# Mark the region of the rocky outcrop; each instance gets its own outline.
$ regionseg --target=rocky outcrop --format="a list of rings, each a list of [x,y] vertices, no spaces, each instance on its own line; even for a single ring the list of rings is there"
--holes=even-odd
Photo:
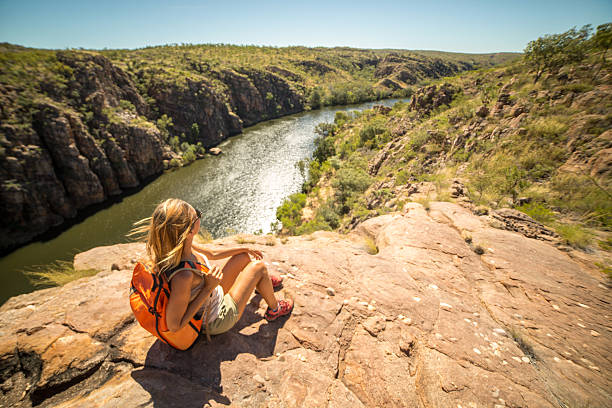
[[[446,83],[439,86],[434,85],[418,89],[412,98],[410,104],[410,108],[422,115],[426,115],[440,106],[445,105],[449,105],[453,98],[460,90],[450,84]]]
[[[102,202],[126,189],[134,187],[162,171],[163,142],[159,130],[149,122],[134,120],[148,113],[148,107],[126,74],[103,57],[80,53],[58,52],[56,57],[71,70],[71,79],[65,91],[71,97],[68,101],[60,102],[49,99],[37,102],[33,109],[31,127],[2,124],[0,130],[6,143],[0,163],[1,200],[0,209],[0,250],[4,251],[29,240],[39,234],[76,216],[77,211]],[[90,111],[88,124],[70,105],[85,107]],[[6,90],[7,105],[18,96],[18,90]],[[130,103],[134,111],[125,110],[119,106]],[[54,95],[60,100],[63,95]],[[49,95],[55,94],[50,88]]]
[[[266,119],[270,119],[284,115],[301,112],[304,108],[303,103],[303,98],[282,76],[263,71],[245,69],[240,73],[230,70],[223,71],[219,77],[227,84],[230,95],[230,102],[234,111],[240,116],[245,126],[249,126]]]
[[[230,109],[224,96],[216,91],[212,84],[205,80],[197,80],[186,79],[184,84],[159,80],[151,83],[148,93],[155,100],[161,114],[165,114],[173,119],[173,132],[177,134],[184,134],[192,143],[201,142],[204,147],[210,147],[218,144],[229,137],[242,131],[242,119]]]
[[[449,61],[445,61],[435,58],[426,58],[420,55],[415,54],[411,55],[400,55],[396,53],[391,53],[383,58],[376,66],[375,77],[398,81],[408,85],[414,85],[419,79],[426,78],[439,78],[445,76],[451,76],[461,71],[466,70],[474,69],[474,65],[464,61],[456,63]]]
[[[202,340],[187,352],[173,351],[135,324],[127,301],[131,267],[144,248],[137,244],[93,249],[75,258],[76,267],[100,267],[104,272],[63,286],[14,297],[0,308],[0,406],[26,407],[34,405],[63,407],[98,406],[251,406],[320,407],[366,406],[404,407],[507,406],[515,407],[608,406],[610,399],[610,328],[606,325],[612,299],[602,276],[593,274],[548,243],[490,227],[484,219],[455,204],[432,202],[428,213],[419,204],[409,203],[403,211],[370,219],[348,235],[320,231],[306,237],[290,237],[283,244],[274,238],[253,236],[253,247],[263,251],[269,270],[285,276],[283,295],[295,298],[295,308],[290,318],[270,323],[262,319],[264,301],[254,295],[237,326],[208,343]],[[236,244],[231,237],[209,244],[218,248]],[[368,253],[366,241],[375,242],[378,254]]]

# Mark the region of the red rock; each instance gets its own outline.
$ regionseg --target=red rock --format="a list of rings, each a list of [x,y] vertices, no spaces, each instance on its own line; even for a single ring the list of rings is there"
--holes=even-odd
[[[172,350],[134,323],[127,301],[130,270],[110,271],[110,260],[98,254],[106,253],[114,259],[130,260],[137,257],[143,246],[125,245],[89,251],[76,257],[106,272],[54,288],[14,297],[0,308],[0,378],[2,382],[1,406],[28,407],[35,403],[64,407],[89,406],[311,406],[315,407],[372,406],[493,406],[503,400],[507,406],[554,407],[560,404],[604,406],[608,403],[611,340],[603,316],[609,315],[611,298],[601,276],[594,276],[550,243],[526,237],[519,233],[490,227],[485,219],[456,204],[432,202],[428,213],[418,204],[407,205],[404,212],[369,219],[348,235],[320,231],[305,237],[291,237],[285,245],[267,246],[264,237],[253,236],[252,247],[262,250],[271,271],[286,273],[282,295],[295,299],[295,308],[290,318],[270,323],[262,319],[264,303],[254,295],[237,327],[209,342],[202,341],[186,352]],[[364,235],[373,238],[380,252],[370,256],[363,245]],[[231,237],[211,243],[210,247],[236,245]],[[469,247],[480,244],[486,252],[480,258]],[[334,287],[337,296],[327,296],[327,287]],[[464,241],[467,234],[472,237],[471,245]],[[129,267],[127,260],[117,264]]]

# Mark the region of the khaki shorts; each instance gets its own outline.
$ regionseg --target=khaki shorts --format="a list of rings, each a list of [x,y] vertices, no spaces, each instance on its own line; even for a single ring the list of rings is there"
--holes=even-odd
[[[223,333],[231,329],[236,324],[239,319],[239,313],[237,305],[233,298],[229,294],[225,294],[220,308],[218,317],[208,325],[208,333],[211,335],[215,335]],[[206,328],[204,324],[202,326],[202,333],[206,334]]]

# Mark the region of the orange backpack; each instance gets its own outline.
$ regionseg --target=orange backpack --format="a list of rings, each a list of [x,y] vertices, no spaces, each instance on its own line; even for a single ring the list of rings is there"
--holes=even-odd
[[[169,279],[177,272],[182,269],[194,270],[200,273],[194,262],[186,261],[179,266],[159,275],[155,274],[145,263],[138,262],[135,266],[131,283],[130,298],[130,304],[136,319],[142,327],[172,347],[181,350],[186,350],[194,344],[202,329],[203,317],[196,314],[187,325],[175,332],[169,331],[166,322],[166,309],[170,295],[170,288]],[[206,266],[198,263],[202,267],[206,268]]]

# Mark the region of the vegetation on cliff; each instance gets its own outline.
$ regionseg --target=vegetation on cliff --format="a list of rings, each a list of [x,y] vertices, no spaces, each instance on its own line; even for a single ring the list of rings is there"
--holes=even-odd
[[[74,217],[79,211],[143,184],[166,169],[182,166],[202,157],[207,149],[256,122],[331,104],[344,104],[410,94],[415,84],[423,79],[440,77],[514,58],[516,54],[469,55],[465,54],[353,49],[246,47],[223,45],[174,45],[133,50],[37,50],[4,43],[0,47],[0,249],[6,250]]]
[[[361,113],[348,114],[338,111],[333,124],[320,124],[316,151],[312,160],[303,166],[309,170],[302,192],[289,197],[276,213],[285,233],[299,234],[321,229],[348,230],[367,218],[402,208],[405,202],[434,200],[457,201],[481,213],[505,207],[516,208],[557,231],[566,244],[581,248],[599,247],[609,251],[612,222],[612,156],[612,113],[611,71],[606,57],[611,27],[608,23],[599,27],[593,36],[588,27],[538,39],[528,45],[524,59],[498,67],[483,69],[436,81],[416,91],[411,102],[397,104],[391,109],[380,107]],[[562,62],[539,65],[533,61],[543,47],[547,58]]]

